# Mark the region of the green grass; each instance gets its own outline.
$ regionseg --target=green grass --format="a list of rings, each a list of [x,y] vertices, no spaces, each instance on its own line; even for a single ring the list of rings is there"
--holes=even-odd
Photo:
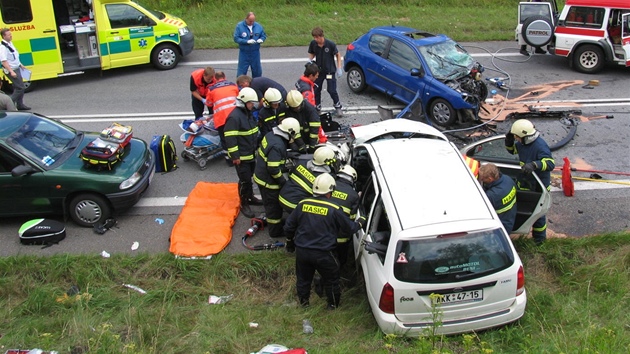
[[[532,246],[531,240],[517,239],[515,244],[525,265],[528,306],[524,317],[516,323],[499,329],[461,336],[413,339],[382,335],[374,321],[362,287],[344,288],[341,308],[333,312],[326,311],[324,301],[313,294],[311,307],[305,310],[297,306],[295,299],[294,258],[281,251],[233,255],[220,254],[211,260],[178,260],[169,255],[114,256],[108,259],[95,256],[55,256],[48,258],[25,256],[0,258],[0,348],[39,348],[69,353],[245,353],[257,351],[270,342],[292,347],[304,347],[311,353],[518,353],[626,353],[630,348],[630,234],[611,234],[578,239],[552,239],[541,247]],[[226,305],[208,305],[208,295],[230,295],[235,295]],[[80,296],[58,301],[73,284],[81,288]],[[302,321],[310,318],[316,331],[313,335],[302,335]],[[124,287],[123,283],[136,285],[147,291],[146,296]],[[258,323],[258,328],[250,328],[249,322]]]
[[[232,36],[236,23],[242,20],[248,11],[254,11],[257,17],[257,21],[263,25],[268,36],[265,46],[275,47],[292,46],[306,46],[312,39],[310,34],[313,27],[320,26],[324,29],[326,37],[342,45],[348,44],[372,27],[393,24],[412,27],[436,33],[444,33],[458,41],[475,41],[514,40],[514,31],[517,20],[517,2],[505,0],[468,0],[463,7],[462,1],[448,0],[387,0],[383,1],[365,0],[334,1],[262,0],[253,4],[249,1],[155,0],[143,0],[144,6],[168,12],[184,19],[195,35],[195,49],[237,48]]]

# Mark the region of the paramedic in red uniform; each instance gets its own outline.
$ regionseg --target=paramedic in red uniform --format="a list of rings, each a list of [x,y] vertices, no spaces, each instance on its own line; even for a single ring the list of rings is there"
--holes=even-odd
[[[190,79],[190,85],[192,104],[192,109],[196,119],[201,118],[203,115],[206,105],[206,99],[207,87],[215,83],[214,74],[215,76],[215,70],[211,67],[207,67],[204,69],[198,69],[192,72]]]
[[[219,132],[222,147],[224,150],[227,163],[231,166],[231,161],[227,155],[227,150],[224,133],[224,127],[227,117],[236,106],[236,99],[239,92],[237,85],[234,83],[226,80],[225,73],[221,71],[215,72],[215,82],[208,87],[204,104],[213,110],[213,120],[215,129]]]

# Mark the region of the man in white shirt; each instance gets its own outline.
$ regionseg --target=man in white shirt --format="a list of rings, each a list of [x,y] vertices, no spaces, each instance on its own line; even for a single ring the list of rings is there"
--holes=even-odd
[[[0,47],[0,58],[4,71],[11,79],[13,83],[13,93],[11,97],[15,104],[18,110],[30,110],[31,108],[25,105],[23,101],[25,87],[20,69],[25,69],[25,67],[21,64],[18,51],[13,45],[12,42],[13,37],[11,31],[7,28],[3,28],[0,32],[2,39]]]

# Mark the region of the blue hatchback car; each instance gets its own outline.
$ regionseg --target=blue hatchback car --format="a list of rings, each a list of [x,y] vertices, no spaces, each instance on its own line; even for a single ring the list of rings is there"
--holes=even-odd
[[[478,120],[478,112],[481,104],[488,96],[488,88],[481,78],[483,67],[471,57],[465,49],[447,36],[440,34],[433,34],[410,28],[394,26],[375,27],[347,46],[344,69],[347,73],[347,82],[352,92],[359,93],[370,86],[406,104],[410,104],[418,93],[422,101],[423,110],[432,123],[444,127],[459,123]]]

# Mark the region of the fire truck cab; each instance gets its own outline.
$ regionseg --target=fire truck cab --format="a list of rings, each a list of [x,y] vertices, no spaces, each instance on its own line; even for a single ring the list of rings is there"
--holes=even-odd
[[[532,1],[519,3],[518,22],[516,29],[516,39],[519,45],[528,45],[539,48],[545,45],[551,54],[567,57],[572,68],[578,72],[587,73],[596,73],[602,70],[606,63],[614,63],[628,67],[630,63],[630,30],[629,26],[630,10],[630,2],[626,0],[567,0],[562,11],[558,12],[556,5],[555,1]]]

